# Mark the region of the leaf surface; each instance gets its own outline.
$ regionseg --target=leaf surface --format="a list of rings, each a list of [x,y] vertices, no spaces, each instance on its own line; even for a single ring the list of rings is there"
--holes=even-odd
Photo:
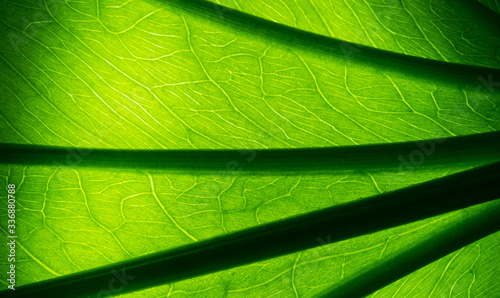
[[[55,2],[45,8],[46,23],[25,25],[22,16],[37,11],[9,3],[1,8],[10,17],[2,21],[4,31],[0,61],[2,82],[0,86],[5,108],[2,112],[2,142],[71,146],[117,148],[278,148],[351,145],[416,140],[470,134],[497,130],[500,124],[497,108],[499,96],[484,86],[498,70],[451,65],[444,65],[428,60],[420,60],[379,51],[371,52],[367,49],[358,54],[346,56],[341,47],[343,43],[330,40],[337,46],[321,48],[317,40],[306,32],[291,32],[289,41],[272,23],[256,24],[253,18],[223,22],[218,21],[216,12],[195,2],[161,2],[133,1],[122,7],[118,3],[101,1],[98,6]],[[22,34],[24,27],[36,29],[36,34]]]
[[[500,13],[500,5],[498,1],[494,0],[481,0],[478,2],[480,2],[488,7],[494,11],[498,13]]]
[[[351,46],[346,44],[344,48],[346,53],[363,51],[364,46],[373,47],[420,57],[458,63],[498,67],[500,63],[499,59],[500,39],[495,29],[498,19],[496,15],[490,13],[483,7],[474,1],[442,1],[372,0],[362,1],[320,0],[268,1],[262,0],[252,1],[214,0],[213,2],[277,22],[312,32],[360,44],[362,46]],[[479,1],[498,12],[498,1]],[[227,10],[219,7],[218,11],[222,20]]]
[[[442,177],[498,160],[498,154],[465,146],[445,160],[447,142],[475,134],[497,132],[500,126],[499,95],[494,86],[499,74],[499,38],[488,18],[477,19],[482,10],[469,11],[456,2],[447,7],[417,1],[398,7],[369,1],[350,8],[347,2],[333,11],[319,1],[287,2],[254,2],[236,7],[247,13],[228,10],[204,1],[48,1],[4,2],[0,8],[5,17],[0,22],[0,89],[2,108],[0,115],[1,142],[20,152],[15,162],[2,157],[2,190],[10,183],[18,184],[18,207],[19,267],[18,286],[131,259],[203,240]],[[305,251],[130,294],[134,296],[301,296],[310,297],[328,293],[371,272],[378,272],[392,260],[478,216],[498,203],[490,203]],[[329,168],[304,171],[285,170],[286,163],[270,164],[274,171],[258,171],[258,151],[244,151],[208,171],[183,155],[177,168],[159,163],[157,168],[138,166],[113,167],[98,165],[100,149],[165,149],[169,150],[303,148],[336,147],[385,144],[392,148],[402,148],[390,143],[441,138],[445,142],[417,143],[395,155],[389,167],[382,162],[356,167]],[[414,291],[427,291],[431,297],[444,293],[494,296],[497,282],[498,232],[460,250],[378,291],[375,295],[409,295]],[[23,152],[24,148],[69,148],[54,165],[49,156],[40,161]],[[347,149],[346,162],[356,161]],[[378,156],[372,151],[363,160]],[[308,159],[288,161],[307,164]],[[306,16],[328,21],[306,20]],[[0,217],[6,223],[6,211]],[[233,171],[240,166],[246,171]]]

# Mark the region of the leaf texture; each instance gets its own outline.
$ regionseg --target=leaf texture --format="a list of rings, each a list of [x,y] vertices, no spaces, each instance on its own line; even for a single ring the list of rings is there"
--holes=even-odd
[[[183,247],[190,244],[268,224],[440,178],[499,161],[498,133],[500,122],[498,85],[500,53],[497,16],[478,2],[466,1],[304,1],[101,0],[97,1],[28,0],[22,3],[6,1],[1,4],[0,37],[0,143],[0,190],[15,182],[17,187],[18,287]],[[463,297],[493,297],[499,294],[498,244],[500,234],[495,232],[497,200],[338,242],[319,236],[317,240],[322,246],[132,293],[127,287],[103,288],[101,293],[134,297],[308,297],[335,295],[362,285],[375,297]],[[0,214],[2,234],[6,233],[7,203]],[[471,236],[460,238],[469,223]],[[0,290],[7,289],[8,282],[0,280]],[[410,274],[400,264],[409,264]],[[9,264],[1,259],[2,270]],[[494,2],[484,2],[495,10]]]

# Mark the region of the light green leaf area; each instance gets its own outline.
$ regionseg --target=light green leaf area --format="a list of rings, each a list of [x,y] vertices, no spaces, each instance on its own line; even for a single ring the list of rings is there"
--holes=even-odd
[[[5,17],[1,21],[0,91],[3,107],[0,114],[1,142],[91,147],[123,148],[271,148],[352,145],[426,139],[499,130],[500,114],[497,109],[500,97],[483,86],[480,79],[465,83],[434,76],[392,64],[380,65],[385,56],[375,57],[364,56],[355,61],[340,48],[332,49],[331,53],[319,52],[305,40],[303,46],[293,46],[283,38],[254,33],[251,23],[235,23],[231,25],[164,1],[88,1],[87,2],[53,1],[40,8],[35,0],[22,5],[7,1],[0,9]],[[428,62],[415,62],[415,68]],[[481,51],[492,58],[492,52]]]
[[[479,0],[479,2],[485,5],[494,11],[498,13],[500,13],[500,3],[496,0]]]
[[[101,266],[168,249],[268,222],[377,194],[462,171],[471,166],[422,166],[410,172],[369,170],[365,171],[344,170],[327,173],[306,173],[301,175],[255,174],[222,175],[217,173],[194,173],[136,170],[31,166],[2,166],[2,178],[0,188],[5,189],[7,183],[18,181],[16,196],[17,202],[18,268],[18,286]],[[251,295],[288,297],[296,293],[301,296],[311,297],[356,277],[368,270],[379,268],[389,259],[430,238],[437,233],[450,229],[465,219],[499,203],[493,202],[373,234],[201,277],[143,291],[145,296],[161,296],[169,293],[179,295],[220,296],[224,293],[236,297]],[[477,279],[478,285],[489,282],[494,277]],[[7,221],[7,212],[2,212],[0,220]],[[318,239],[319,244],[328,243],[328,239]],[[489,254],[482,254],[482,258],[491,259]],[[7,284],[2,281],[2,289]]]
[[[267,0],[246,1],[238,0],[214,0],[213,2],[277,22],[316,33],[368,46],[420,57],[458,63],[498,67],[500,63],[500,39],[492,18],[484,13],[484,9],[472,1],[384,0],[350,1],[334,0],[297,0],[293,1]],[[480,1],[497,10],[499,5],[493,1]],[[360,51],[363,47],[355,48],[346,47],[346,51]],[[220,8],[220,12],[223,18],[225,10]]]

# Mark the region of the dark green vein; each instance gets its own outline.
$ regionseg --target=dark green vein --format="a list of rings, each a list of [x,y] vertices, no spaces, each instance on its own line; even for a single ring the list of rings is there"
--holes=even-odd
[[[499,162],[399,190],[329,208],[288,219],[256,227],[174,249],[145,256],[112,265],[44,281],[20,287],[14,291],[8,290],[0,292],[4,297],[73,297],[95,295],[100,291],[108,289],[115,279],[116,272],[125,272],[127,276],[134,276],[133,280],[128,280],[121,293],[131,292],[194,277],[251,263],[319,246],[318,237],[336,242],[400,225],[492,200],[500,197],[500,188],[492,186],[500,184],[500,162]],[[495,216],[489,224],[497,226],[500,218]]]
[[[342,61],[351,62],[377,67],[381,70],[388,69],[416,77],[425,76],[430,79],[458,83],[463,88],[467,85],[474,88],[481,84],[477,77],[487,78],[491,75],[495,81],[500,75],[500,69],[452,63],[412,56],[370,47],[299,29],[268,20],[204,0],[145,0],[153,2],[157,6],[162,4],[169,7],[168,10],[182,16],[186,13],[190,13],[201,19],[206,19],[236,28],[240,32],[263,37],[270,43],[279,43],[283,48],[296,47],[310,51],[314,51],[317,56],[334,56]],[[476,9],[473,13],[487,20],[492,26],[500,26],[500,20],[492,15]],[[357,49],[357,51],[350,50],[347,58],[345,48]]]
[[[9,164],[19,164],[68,166],[123,167],[146,169],[227,171],[289,171],[296,172],[347,169],[369,169],[400,168],[401,171],[411,170],[421,165],[449,164],[458,165],[477,162],[487,163],[500,160],[500,131],[449,138],[411,142],[319,148],[287,149],[233,150],[132,150],[110,149],[70,148],[33,145],[0,144],[0,163]]]
[[[382,266],[378,266],[335,288],[322,296],[335,298],[342,297],[364,297],[389,284],[463,247],[500,230],[500,199],[492,208],[469,218],[414,247],[385,261]]]

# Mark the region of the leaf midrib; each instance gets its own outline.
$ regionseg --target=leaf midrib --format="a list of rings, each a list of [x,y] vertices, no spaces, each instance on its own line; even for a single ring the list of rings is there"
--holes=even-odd
[[[225,149],[185,150],[151,150],[80,148],[15,144],[0,144],[0,163],[7,164],[57,165],[97,167],[154,169],[215,171],[213,170],[264,172],[314,172],[338,170],[401,168],[399,170],[410,170],[414,167],[424,164],[428,166],[480,162],[491,162],[500,160],[500,131],[447,138],[422,140],[420,141],[348,146],[292,149],[265,149],[229,150]],[[410,163],[418,156],[423,156],[424,160],[415,165]],[[228,168],[232,161],[237,162],[237,167]]]

